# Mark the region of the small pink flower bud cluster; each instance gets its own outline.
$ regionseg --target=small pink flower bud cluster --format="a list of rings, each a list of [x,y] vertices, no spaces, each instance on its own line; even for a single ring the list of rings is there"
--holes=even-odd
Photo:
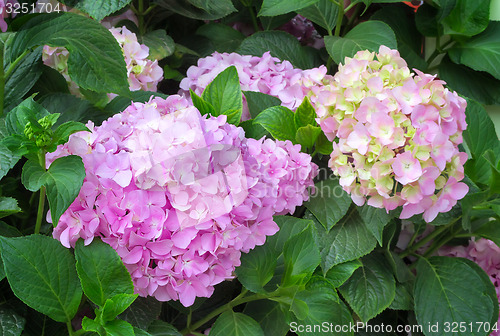
[[[477,240],[471,240],[468,246],[443,247],[438,252],[439,255],[444,256],[457,257],[466,258],[473,261],[479,265],[488,275],[495,288],[497,296],[500,302],[500,248],[492,241],[485,239],[481,239]],[[500,336],[500,331],[494,331],[489,335],[496,336]],[[500,326],[500,317],[497,322]]]
[[[218,74],[230,66],[235,66],[238,73],[242,91],[248,91],[259,92],[279,98],[284,106],[294,110],[299,106],[304,98],[310,92],[310,87],[321,84],[322,79],[331,77],[326,75],[327,70],[325,66],[308,70],[295,69],[289,61],[281,61],[277,58],[271,56],[269,52],[264,53],[261,57],[245,55],[222,53],[215,52],[210,56],[198,60],[197,66],[191,66],[187,71],[187,77],[182,80],[180,84],[181,89],[179,93],[189,97],[189,89],[193,90],[196,94],[201,95],[203,91],[213,80]],[[244,103],[242,120],[251,119],[244,95]]]
[[[137,293],[143,296],[151,295],[162,301],[179,299],[184,306],[192,305],[196,297],[210,297],[214,285],[232,277],[235,267],[240,265],[240,255],[265,242],[266,237],[279,231],[272,215],[292,212],[308,198],[317,169],[310,156],[300,152],[300,146],[281,141],[246,139],[242,129],[226,123],[226,116],[202,117],[193,105],[181,96],[173,95],[166,99],[156,98],[145,104],[135,103],[122,112],[113,116],[98,127],[89,122],[90,132],[73,133],[68,142],[46,156],[48,164],[59,157],[71,154],[82,156],[86,171],[86,177],[78,197],[61,217],[54,231],[54,237],[67,247],[73,246],[80,237],[88,244],[97,236],[116,250],[131,274]]]
[[[146,91],[157,91],[157,84],[163,79],[163,70],[158,64],[157,60],[153,61],[147,58],[149,55],[149,48],[137,41],[137,36],[125,27],[120,28],[111,28],[110,31],[119,43],[124,55],[127,71],[128,80],[131,91],[143,90]],[[56,47],[44,46],[42,57],[44,64],[53,68],[61,73],[68,83],[71,93],[81,97],[78,85],[71,80],[69,76],[67,63],[69,55],[69,51],[62,47]]]
[[[13,11],[17,8],[18,9],[19,4],[17,0],[0,0],[0,28],[2,32],[6,32],[8,27],[7,22],[6,24],[5,18],[10,17],[8,16],[15,17],[16,15],[17,14]]]
[[[346,58],[345,65],[341,64],[332,81],[312,89],[311,100],[315,106],[321,128],[332,142],[337,137],[339,142],[333,142],[333,150],[329,164],[335,174],[340,177],[340,183],[358,205],[364,204],[366,200],[369,205],[390,210],[402,206],[401,219],[422,213],[425,220],[430,223],[440,212],[448,212],[468,191],[467,185],[459,181],[464,178],[464,165],[468,154],[459,151],[458,146],[462,141],[462,131],[466,129],[465,114],[466,100],[442,86],[446,83],[416,69],[413,75],[397,51],[381,46],[378,54],[360,50],[353,58]]]

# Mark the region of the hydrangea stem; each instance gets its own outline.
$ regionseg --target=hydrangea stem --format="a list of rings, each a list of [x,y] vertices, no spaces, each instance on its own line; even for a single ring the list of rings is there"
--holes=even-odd
[[[244,289],[241,294],[236,297],[235,299],[213,311],[202,319],[195,323],[186,327],[186,328],[181,331],[182,335],[188,334],[195,330],[199,328],[214,318],[224,312],[231,309],[236,306],[253,301],[265,299],[269,298],[276,295],[274,292],[269,294],[255,294],[245,297],[248,290]]]
[[[340,32],[342,24],[342,22],[344,14],[344,0],[339,0],[338,2],[338,6],[339,8],[337,21],[334,35],[336,36],[340,36]]]
[[[45,186],[40,187],[39,201],[37,215],[34,234],[39,234],[44,213],[45,200],[46,190]],[[39,154],[39,161],[41,166],[45,169],[46,164],[45,163],[45,151],[41,150]]]
[[[400,257],[403,258],[409,255],[435,238],[447,230],[455,224],[461,217],[455,219],[448,224],[440,227],[436,229],[428,235],[413,245],[412,246],[408,246],[408,248],[400,254]]]
[[[5,87],[5,77],[3,65],[4,61],[4,46],[2,45],[0,49],[0,98],[0,117],[3,116],[4,95]]]

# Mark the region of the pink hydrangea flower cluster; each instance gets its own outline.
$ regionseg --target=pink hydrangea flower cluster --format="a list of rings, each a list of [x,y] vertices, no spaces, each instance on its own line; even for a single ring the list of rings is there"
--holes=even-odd
[[[500,303],[500,248],[492,241],[485,239],[481,239],[477,240],[471,240],[468,246],[443,247],[437,253],[442,256],[459,257],[466,258],[475,262],[488,274],[496,290],[497,295]],[[500,336],[500,330],[498,331],[494,331],[489,335],[496,336]],[[500,325],[500,316],[497,323]]]
[[[17,13],[14,13],[14,10],[19,4],[17,0],[0,0],[0,28],[2,32],[6,32],[8,27],[7,22],[6,24],[5,18],[10,17],[8,16],[15,17]],[[15,8],[14,5],[18,5]],[[12,12],[11,14],[11,10],[12,8]]]
[[[187,71],[187,77],[181,81],[179,93],[189,97],[189,89],[193,90],[196,94],[201,95],[203,91],[218,74],[230,66],[236,66],[242,90],[247,91],[259,92],[279,98],[284,106],[294,110],[299,106],[304,98],[310,91],[312,86],[321,85],[321,81],[332,76],[326,75],[327,70],[325,66],[307,70],[296,69],[289,61],[281,61],[277,58],[271,56],[269,52],[264,53],[261,57],[245,55],[222,53],[215,52],[210,56],[198,60],[197,66],[191,66]],[[242,120],[251,119],[244,95]]]
[[[214,285],[232,277],[235,267],[240,265],[240,255],[265,242],[266,237],[279,231],[272,215],[291,213],[308,198],[317,169],[310,156],[300,152],[300,146],[281,141],[246,139],[242,129],[226,123],[226,116],[202,117],[193,105],[181,96],[173,95],[166,99],[156,98],[145,104],[134,103],[123,112],[110,118],[97,128],[89,122],[88,127],[91,131],[72,134],[68,142],[46,156],[48,165],[59,157],[71,154],[81,156],[85,165],[86,175],[80,194],[60,219],[53,235],[66,247],[73,246],[80,237],[88,244],[97,236],[116,250],[131,274],[137,293],[143,296],[151,295],[162,301],[179,299],[184,306],[192,305],[196,297],[210,297]]]
[[[464,165],[468,154],[459,151],[458,146],[462,141],[462,131],[466,128],[465,115],[466,101],[443,86],[445,82],[415,69],[416,75],[411,72],[397,51],[381,46],[378,54],[360,50],[353,58],[346,58],[344,65],[339,65],[339,70],[330,82],[324,81],[325,85],[312,88],[311,100],[315,106],[321,128],[332,142],[337,137],[339,142],[333,142],[333,150],[329,164],[335,174],[340,177],[340,183],[358,205],[364,204],[366,200],[369,205],[390,210],[402,206],[401,219],[422,213],[425,220],[430,223],[440,212],[448,212],[468,191],[467,185],[459,181],[464,177]]]
[[[157,85],[163,78],[163,70],[158,64],[157,60],[151,60],[147,58],[149,55],[149,48],[145,45],[139,43],[136,35],[125,27],[119,28],[111,28],[110,31],[119,43],[124,55],[127,71],[128,80],[131,91],[143,90],[146,91],[157,91]],[[62,47],[56,47],[44,46],[42,55],[42,59],[45,65],[49,66],[60,72],[65,78],[68,83],[69,87],[71,93],[81,97],[78,85],[71,80],[69,76],[67,63],[69,55],[68,50]],[[110,98],[114,97],[111,94]]]

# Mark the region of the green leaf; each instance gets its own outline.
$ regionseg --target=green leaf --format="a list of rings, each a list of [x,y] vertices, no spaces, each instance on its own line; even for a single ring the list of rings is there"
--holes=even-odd
[[[82,321],[82,326],[83,330],[87,331],[91,331],[98,332],[100,336],[103,332],[102,331],[102,327],[100,323],[96,321],[85,316]]]
[[[285,336],[289,330],[288,317],[283,310],[280,303],[269,300],[261,300],[247,303],[243,311],[243,313],[251,317],[259,324],[263,331],[265,336]]]
[[[34,101],[32,97],[28,97],[30,98],[25,99],[22,103],[10,111],[7,115],[5,120],[5,124],[6,130],[8,135],[23,135],[26,124],[32,119],[38,120],[48,115],[49,113],[45,108]]]
[[[30,191],[35,192],[39,190],[44,183],[45,169],[42,168],[39,163],[33,160],[28,160],[24,165],[22,171],[21,180],[24,186]]]
[[[96,239],[89,245],[85,247],[82,240],[77,241],[75,249],[76,264],[78,275],[80,278],[85,295],[96,304],[103,307],[106,301],[118,294],[133,294],[133,285],[130,275],[115,250],[105,243]]]
[[[214,108],[211,104],[207,102],[193,91],[190,88],[190,96],[194,106],[195,106],[202,115],[207,115],[205,114],[212,115],[216,115],[215,109]]]
[[[430,5],[424,3],[418,10],[415,14],[415,23],[418,30],[422,35],[427,36],[431,36],[433,37],[438,35],[441,27],[438,21],[438,9]]]
[[[315,147],[316,151],[320,154],[325,155],[329,155],[333,152],[333,147],[332,142],[328,140],[324,133],[320,133],[317,140]]]
[[[328,232],[341,219],[342,219],[347,212],[352,202],[350,197],[342,188],[338,183],[338,179],[331,179],[317,182],[314,189],[316,189],[315,193],[311,195],[310,200],[304,204],[314,215]]]
[[[360,260],[356,259],[357,260],[348,261],[337,265],[332,267],[328,272],[326,272],[325,278],[331,283],[334,288],[340,287],[348,279],[349,279],[356,270],[363,265]]]
[[[213,50],[222,53],[226,52],[229,53],[233,52],[239,47],[241,43],[245,38],[243,34],[237,30],[230,27],[224,24],[218,23],[208,23],[198,28],[196,32],[197,35],[203,36],[210,40],[213,45]]]
[[[284,246],[283,253],[285,264],[285,275],[283,281],[284,286],[293,285],[305,278],[310,277],[321,261],[319,249],[314,240],[313,233],[313,227],[311,223],[305,230],[287,240]]]
[[[263,111],[270,107],[277,106],[281,105],[281,102],[279,98],[259,92],[247,91],[242,91],[245,96],[251,118],[255,118]]]
[[[462,44],[458,44],[449,49],[448,54],[453,62],[465,65],[477,71],[486,71],[498,79],[500,79],[500,22],[491,22],[485,31],[478,35],[473,37]]]
[[[308,307],[308,314],[305,318],[298,321],[298,324],[304,326],[309,326],[322,325],[326,321],[328,322],[328,326],[341,326],[354,324],[350,311],[342,301],[336,300],[336,295],[334,289],[323,287],[319,287],[309,290],[298,292],[296,296],[305,302]],[[290,328],[292,332],[296,332],[299,336],[314,335],[353,335],[353,333],[349,331],[341,333],[327,333],[315,330],[311,332],[306,329],[300,330],[296,325],[290,324]],[[297,330],[293,330],[294,325]]]
[[[151,334],[143,330],[136,327],[133,327],[134,335],[137,336],[151,336]]]
[[[14,311],[5,307],[0,307],[0,335],[5,336],[20,336],[24,328],[26,321],[23,317],[19,315]]]
[[[258,293],[264,293],[267,291],[263,288],[273,277],[276,266],[276,261],[280,253],[267,244],[262,245],[264,246],[259,246],[252,250],[248,253],[241,256],[241,266],[236,268],[236,275],[238,276],[238,280],[242,283],[244,287],[253,292]]]
[[[0,179],[2,179],[8,173],[10,169],[12,169],[19,160],[20,156],[13,153],[5,146],[0,142]]]
[[[411,282],[401,283],[396,282],[396,292],[395,297],[389,308],[393,310],[409,310],[407,311],[413,310],[413,287]]]
[[[0,218],[2,218],[21,211],[19,207],[16,199],[9,197],[1,197],[0,195]]]
[[[57,145],[66,143],[68,140],[70,135],[76,132],[83,131],[89,131],[87,127],[83,124],[79,122],[73,121],[69,121],[61,125],[55,130],[53,135],[54,143]]]
[[[209,336],[264,336],[264,333],[258,323],[250,317],[244,314],[240,313],[236,313],[232,311],[226,311],[217,318],[210,331]]]
[[[475,71],[465,66],[451,62],[447,56],[441,62],[439,68],[439,77],[446,82],[451,89],[455,90],[464,95],[474,99],[483,104],[491,105],[500,104],[500,81],[488,73],[480,71]]]
[[[175,43],[172,37],[168,36],[165,30],[155,30],[145,34],[142,39],[142,41],[149,49],[149,58],[153,60],[161,60],[173,54],[175,50]]]
[[[377,241],[366,227],[356,211],[354,211],[344,218],[338,223],[328,232],[317,221],[316,224],[318,244],[320,248],[321,258],[321,264],[324,275],[334,266],[345,262],[357,259],[369,253],[375,248]]]
[[[239,127],[242,127],[245,132],[245,137],[254,139],[259,140],[263,137],[266,136],[270,136],[269,132],[266,131],[263,127],[258,124],[254,124],[254,120],[253,119],[249,119],[244,121],[240,123]]]
[[[40,104],[49,111],[57,111],[61,114],[56,125],[59,124],[70,121],[76,121],[85,123],[91,119],[94,123],[99,124],[110,116],[103,111],[93,106],[89,101],[79,98],[68,93],[49,93],[37,101]],[[128,103],[130,104],[130,98]]]
[[[202,97],[205,101],[212,105],[215,111],[213,116],[226,115],[228,116],[227,122],[236,125],[238,125],[240,121],[242,112],[242,94],[237,71],[235,66],[231,66],[226,69],[217,75],[217,77],[207,86],[203,92]]]
[[[283,61],[286,60],[290,61],[295,67],[302,69],[309,69],[314,67],[314,56],[306,51],[308,50],[301,46],[299,41],[293,36],[285,32],[279,31],[265,31],[261,32],[257,32],[246,38],[241,44],[237,51],[238,54],[260,56],[268,50],[271,54],[271,55],[278,58]]]
[[[470,192],[461,200],[462,218],[462,227],[467,230],[470,230],[471,226],[471,222],[470,215],[473,210],[473,207],[482,203],[486,201],[489,195],[489,191],[482,191],[478,192]]]
[[[317,126],[307,125],[308,126],[298,128],[296,135],[296,140],[295,142],[303,146],[303,148],[312,148],[321,133],[321,128]]]
[[[489,18],[490,0],[478,0],[474,1],[460,0],[454,0],[456,3],[453,9],[441,22],[444,29],[444,34],[456,35],[473,36],[478,34],[485,30],[489,22]]]
[[[254,120],[254,124],[258,124],[265,128],[276,140],[290,140],[295,143],[295,138],[297,130],[295,124],[294,117],[294,113],[286,107],[282,106],[275,106],[266,109],[259,114]]]
[[[24,58],[21,61],[7,79],[5,83],[4,100],[4,106],[7,110],[12,108],[21,103],[22,99],[29,91],[41,76],[43,68],[41,60],[41,48],[38,48],[31,52]]]
[[[498,168],[499,167],[498,162],[498,156],[490,149],[489,149],[483,154],[483,158],[490,164],[491,170],[491,174],[489,182],[489,186],[490,192],[495,194],[500,193],[500,172]]]
[[[14,294],[26,304],[36,310],[59,322],[66,322],[71,321],[78,309],[82,295],[82,292],[75,268],[75,261],[70,251],[61,245],[58,241],[46,236],[36,235],[24,236],[26,237],[10,238],[0,237],[2,257],[7,278]]]
[[[114,320],[117,316],[125,311],[134,301],[138,296],[137,294],[125,294],[122,293],[114,295],[113,297],[107,299],[102,309],[102,317],[104,321],[110,321]]]
[[[463,138],[472,154],[473,158],[481,157],[486,150],[497,147],[499,142],[494,125],[483,106],[472,100],[467,100],[466,118],[467,128],[463,133]]]
[[[362,259],[363,266],[357,269],[354,273],[339,289],[342,295],[363,322],[366,322],[377,315],[390,305],[395,297],[395,281],[391,271],[379,254],[370,254]]]
[[[307,7],[301,9],[297,12],[311,21],[326,29],[330,34],[336,26],[338,15],[338,6],[329,0],[319,0],[319,1]]]
[[[417,276],[414,290],[416,319],[420,325],[437,324],[443,326],[445,322],[451,324],[455,322],[459,323],[464,322],[468,325],[470,322],[474,325],[478,322],[494,324],[498,318],[498,301],[493,285],[484,271],[475,263],[467,259],[447,257],[432,257],[428,259],[420,258],[417,264]],[[458,330],[452,335],[464,335],[471,336],[488,334],[487,332],[473,328],[472,330],[468,329],[464,332]],[[451,335],[451,333],[443,333],[442,329],[437,332],[430,330],[425,335]]]
[[[343,62],[345,57],[353,57],[357,52],[365,49],[378,52],[380,46],[384,45],[392,49],[397,49],[397,43],[395,34],[388,25],[380,21],[367,21],[358,25],[348,32],[344,37],[328,36],[324,38],[327,50],[330,55],[337,64]]]
[[[105,17],[123,8],[131,2],[131,0],[67,0],[63,0],[62,2],[67,5],[71,7],[76,8],[83,12],[88,14],[97,21],[101,21]]]
[[[368,229],[373,235],[377,240],[380,246],[384,245],[383,244],[382,239],[384,229],[391,219],[391,216],[387,213],[385,209],[380,208],[376,208],[366,204],[363,206],[358,208],[358,212],[364,223]]]
[[[257,16],[275,16],[288,13],[294,11],[296,11],[314,4],[320,0],[264,0],[262,4],[261,8]]]
[[[317,126],[316,117],[316,113],[314,108],[310,102],[309,98],[306,96],[303,100],[301,104],[295,112],[294,120],[297,128],[308,126],[308,125]]]
[[[64,47],[69,50],[68,69],[71,79],[82,88],[98,92],[115,93],[128,92],[128,85],[125,63],[122,52],[116,40],[109,31],[96,21],[74,13],[51,13],[37,16],[28,21],[14,37],[11,47],[12,60],[18,57],[23,51],[36,46],[45,45]]]
[[[216,20],[226,16],[236,11],[231,1],[232,0],[187,0],[189,1],[181,0],[160,0],[156,1],[159,5],[175,13],[191,18],[201,20]]]
[[[125,321],[117,319],[114,320],[109,322],[108,322],[103,326],[107,336],[116,336],[135,335],[134,333],[134,329],[132,325]]]
[[[474,231],[474,235],[480,237],[491,240],[492,241],[498,246],[500,246],[500,222],[497,220],[493,221],[490,221],[483,225],[478,229]]]
[[[143,298],[145,297],[139,297],[118,317],[128,322],[134,326],[142,329],[147,330],[149,325],[158,318],[161,312],[162,308],[162,303],[153,297]]]
[[[427,69],[427,64],[421,55],[421,40],[415,37],[419,35],[419,33],[413,20],[408,20],[408,12],[409,8],[406,10],[401,7],[395,6],[385,6],[371,17],[371,20],[379,20],[389,25],[394,32],[397,40],[398,51],[400,52],[402,58],[407,62],[410,69],[415,68],[422,70],[422,71]]]
[[[283,251],[285,243],[292,237],[302,232],[314,223],[310,220],[298,218],[291,216],[274,216],[273,218],[276,223],[280,229],[277,233],[272,236],[267,238],[266,243],[264,246],[267,245],[275,250],[279,252]]]
[[[153,336],[182,336],[182,335],[176,328],[169,324],[165,322],[160,320],[157,320],[152,322],[148,329],[148,332]]]
[[[28,160],[23,167],[22,174],[22,182],[29,191],[38,191],[43,184],[47,189],[47,197],[50,205],[52,222],[55,227],[60,217],[67,209],[75,199],[79,193],[85,177],[85,169],[81,157],[73,155],[57,158],[50,166],[46,172],[36,161]]]

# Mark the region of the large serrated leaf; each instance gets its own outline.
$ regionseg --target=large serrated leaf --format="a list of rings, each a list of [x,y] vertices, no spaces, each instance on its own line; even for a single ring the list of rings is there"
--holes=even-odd
[[[88,14],[97,21],[101,21],[105,17],[119,10],[129,4],[132,0],[62,0],[63,3],[71,7],[79,9],[83,12]]]
[[[478,0],[474,1],[462,0],[453,0],[456,2],[452,10],[441,22],[443,26],[443,34],[456,35],[473,36],[478,34],[485,30],[489,22],[489,18],[490,0]]]
[[[236,10],[231,1],[232,0],[161,0],[156,1],[159,5],[176,13],[191,18],[201,20],[215,20],[227,16]]]
[[[390,305],[394,299],[395,295],[395,280],[388,266],[379,254],[371,254],[362,259],[363,266],[357,269],[353,274],[339,289],[342,295],[346,300],[362,321],[366,322],[377,315]]]
[[[301,280],[310,276],[314,271],[320,262],[320,253],[313,236],[313,227],[311,223],[305,230],[290,238],[285,244],[283,250],[283,254],[285,265],[285,275],[283,281],[283,285],[292,285]]]
[[[133,294],[133,285],[130,275],[115,250],[108,245],[97,239],[88,246],[84,246],[83,241],[79,240],[76,245],[75,254],[77,262],[76,266],[82,285],[84,291],[87,297],[99,306],[103,306],[107,300],[118,294]]]
[[[14,311],[2,306],[0,309],[0,335],[5,336],[20,336],[23,331],[26,321],[23,317],[19,315]]]
[[[318,244],[320,248],[321,258],[321,265],[324,275],[334,266],[349,261],[357,259],[369,253],[375,248],[377,241],[366,227],[356,211],[354,211],[337,223],[328,233],[324,228],[317,220],[315,222],[317,233]]]
[[[294,119],[294,113],[286,107],[282,106],[274,106],[267,109],[263,111],[255,118],[254,123],[260,125],[266,129],[276,140],[282,140],[280,141],[289,140],[295,143],[296,137],[295,139],[297,130]]]
[[[212,327],[210,331],[209,336],[229,336],[227,335],[236,336],[265,336],[261,328],[257,322],[250,317],[244,314],[240,313],[236,313],[230,310],[225,312],[219,316]]]
[[[69,322],[75,315],[79,306],[82,295],[82,291],[75,268],[75,260],[69,250],[65,248],[57,241],[47,236],[33,235],[17,238],[0,238],[2,257],[8,281],[15,295],[32,308],[59,322]]]
[[[315,187],[316,191],[311,197],[309,201],[304,204],[314,215],[324,227],[328,231],[346,214],[352,202],[350,197],[342,188],[338,183],[338,179],[330,179],[316,183]]]
[[[77,197],[86,174],[84,166],[81,157],[73,155],[57,158],[50,166],[47,171],[39,165],[37,161],[28,160],[23,167],[21,179],[24,186],[31,191],[38,191],[43,184],[47,190],[47,197],[50,205],[52,222],[56,225],[60,217]]]
[[[260,16],[276,16],[284,14],[304,8],[314,4],[320,0],[264,0],[262,4],[261,8],[258,14]]]
[[[236,67],[231,66],[217,75],[217,77],[203,90],[202,98],[214,108],[213,116],[227,115],[227,122],[236,125],[238,125],[240,121],[242,112],[242,94]]]
[[[15,36],[11,46],[11,54],[12,60],[16,58],[26,50],[36,46],[47,45],[67,48],[70,53],[68,61],[68,67],[69,75],[76,84],[85,89],[107,93],[111,92],[120,94],[128,92],[128,83],[125,63],[122,52],[116,40],[109,31],[97,22],[89,18],[72,13],[52,13],[38,16],[30,19]]]
[[[465,323],[466,325],[480,323],[487,323],[493,325],[498,319],[498,301],[494,287],[486,273],[475,263],[467,259],[447,257],[432,257],[428,259],[420,258],[417,264],[417,274],[414,292],[416,318],[420,325],[437,324],[443,327],[445,323]],[[437,330],[427,330],[426,336],[450,335],[485,336],[490,333],[481,328],[468,328],[464,330],[458,330],[454,332],[443,332],[443,329]]]
[[[471,38],[464,43],[454,45],[448,52],[450,57],[453,62],[465,65],[477,71],[486,71],[498,79],[500,79],[500,22],[493,22],[492,20],[486,30],[480,34]]]
[[[336,25],[337,20],[338,16],[338,6],[329,0],[319,0],[319,1],[310,6],[300,9],[298,13],[313,22],[324,28],[331,34]]]
[[[397,43],[395,34],[388,25],[380,21],[367,21],[356,26],[343,37],[331,36],[325,37],[325,44],[328,52],[335,62],[339,64],[344,61],[344,57],[353,57],[358,51],[365,50],[378,52],[380,46],[384,45],[392,49],[397,49]]]
[[[309,69],[315,66],[314,55],[308,52],[307,49],[301,46],[299,41],[293,36],[285,32],[279,31],[266,31],[262,32],[258,32],[246,38],[237,50],[238,53],[245,55],[263,56],[261,55],[269,50],[272,56],[279,58],[281,60],[288,60],[296,67],[303,69]]]

